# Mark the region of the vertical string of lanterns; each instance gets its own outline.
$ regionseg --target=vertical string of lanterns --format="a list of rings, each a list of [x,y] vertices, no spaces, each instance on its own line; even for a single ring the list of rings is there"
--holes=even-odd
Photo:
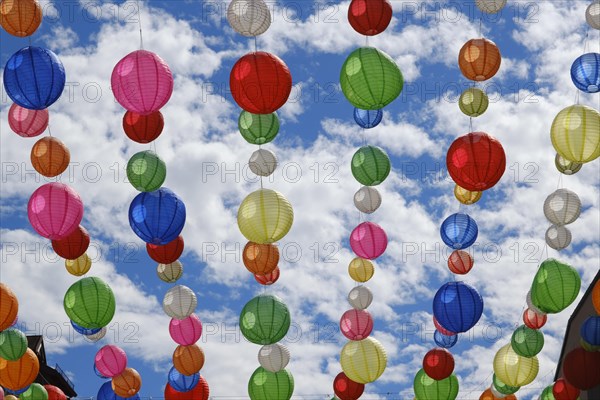
[[[242,250],[243,263],[258,283],[266,287],[276,282],[280,275],[278,242],[289,232],[293,222],[293,208],[284,195],[274,190],[263,188],[263,177],[269,176],[275,171],[278,161],[276,155],[261,146],[272,141],[279,132],[279,120],[276,112],[288,99],[292,86],[292,76],[286,64],[276,55],[257,50],[257,37],[267,31],[271,24],[271,13],[264,0],[232,0],[228,7],[227,19],[231,27],[238,33],[246,37],[253,37],[255,50],[238,59],[230,72],[230,88],[233,98],[242,110],[238,120],[239,131],[246,141],[260,147],[250,156],[249,169],[260,178],[260,189],[249,194],[240,204],[237,215],[238,227],[248,242]],[[282,299],[272,294],[264,293],[250,300],[242,309],[239,320],[240,329],[245,338],[251,342],[262,346],[258,354],[259,367],[253,372],[248,384],[248,393],[251,400],[289,400],[294,392],[294,378],[286,367],[290,359],[290,353],[286,346],[279,343],[288,332],[291,322],[289,309]]]
[[[383,33],[392,19],[392,6],[388,0],[352,0],[348,12],[348,21],[355,31],[365,36],[366,46],[355,49],[346,59],[341,69],[340,80],[342,91],[347,100],[355,107],[353,114],[354,120],[362,129],[364,145],[354,153],[351,163],[351,171],[355,179],[362,185],[354,195],[354,203],[359,212],[358,224],[349,235],[350,246],[356,256],[349,264],[348,271],[351,278],[358,283],[366,283],[373,276],[375,268],[372,261],[382,255],[387,248],[388,238],[383,228],[377,224],[369,221],[361,222],[364,215],[373,214],[382,203],[381,193],[374,187],[385,181],[391,170],[391,161],[383,148],[366,144],[365,131],[376,127],[382,120],[384,108],[398,97],[403,87],[403,75],[393,59],[383,51],[368,45],[368,37]],[[342,370],[334,379],[333,386],[335,397],[342,400],[355,400],[361,396],[367,383],[375,382],[384,373],[387,363],[387,354],[382,344],[370,335],[373,329],[373,318],[367,310],[373,299],[370,289],[363,285],[357,285],[349,293],[348,300],[352,308],[344,312],[340,320],[340,331],[349,340],[341,350],[340,359]]]

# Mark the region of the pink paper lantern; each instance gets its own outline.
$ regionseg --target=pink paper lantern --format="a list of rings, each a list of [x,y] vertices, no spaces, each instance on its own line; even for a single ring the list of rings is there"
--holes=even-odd
[[[28,215],[30,223],[37,233],[46,238],[53,240],[59,240],[66,237],[77,229],[82,220],[84,210],[82,201],[78,194],[70,187],[62,183],[52,182],[44,185],[37,189],[32,195],[29,200],[28,207]]]
[[[48,109],[38,110],[32,110],[24,108],[14,103],[9,109],[8,120],[10,128],[17,134],[22,137],[34,137],[43,133],[47,127],[49,122],[49,114]]]
[[[195,343],[200,339],[202,332],[202,324],[198,316],[192,313],[190,316],[182,320],[175,319],[171,319],[169,326],[169,331],[172,339],[178,344],[185,346],[191,345]]]
[[[113,345],[106,345],[97,352],[95,358],[95,365],[98,371],[105,377],[113,377],[121,374],[125,369],[127,365],[127,356],[124,350],[117,346]]]
[[[352,309],[345,312],[340,319],[340,328],[343,335],[349,339],[356,341],[365,339],[369,336],[373,329],[373,319],[368,311],[363,310]]]
[[[159,110],[166,104],[172,95],[173,87],[173,76],[171,70],[162,58],[151,52],[144,50],[138,50],[129,54],[119,61],[112,72],[111,83],[113,93],[117,101],[127,110],[143,115],[147,115]]]
[[[433,318],[433,322],[435,327],[438,331],[444,335],[449,336],[454,336],[456,333],[450,331],[445,329],[437,320],[434,315]]]
[[[357,226],[352,232],[350,238],[350,245],[355,254],[362,258],[369,259],[374,259],[383,254],[386,249],[388,241],[385,231],[377,224],[370,222],[364,222]]]

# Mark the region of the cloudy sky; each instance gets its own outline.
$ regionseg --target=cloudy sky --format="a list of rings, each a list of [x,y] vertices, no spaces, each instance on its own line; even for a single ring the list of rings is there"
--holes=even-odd
[[[373,336],[385,344],[389,366],[380,380],[367,386],[368,399],[412,397],[412,380],[425,353],[434,346],[430,304],[437,288],[454,278],[445,265],[449,252],[438,235],[441,221],[459,209],[445,167],[445,152],[454,138],[469,132],[469,120],[457,107],[458,94],[470,85],[457,68],[457,55],[463,43],[482,34],[497,43],[503,55],[501,70],[492,80],[479,85],[491,96],[487,113],[473,121],[473,130],[485,131],[501,140],[507,155],[507,169],[500,183],[478,203],[465,209],[479,224],[480,236],[472,248],[476,267],[463,279],[481,292],[486,306],[480,323],[453,348],[462,399],[476,398],[491,382],[493,354],[509,340],[513,328],[520,323],[526,294],[540,260],[556,256],[579,269],[583,292],[599,269],[600,247],[599,189],[600,171],[598,161],[585,165],[580,174],[559,178],[548,131],[556,113],[575,102],[576,91],[569,78],[570,63],[583,52],[588,31],[584,16],[588,1],[509,2],[502,14],[482,17],[471,0],[427,2],[393,1],[394,17],[388,30],[368,42],[393,56],[407,80],[402,95],[385,110],[382,125],[364,134],[352,121],[352,108],[339,89],[339,71],[346,55],[366,42],[347,22],[348,2],[304,1],[270,2],[274,25],[258,39],[257,48],[280,55],[292,72],[294,88],[287,104],[278,112],[283,125],[276,140],[265,147],[275,151],[282,165],[265,185],[286,195],[295,209],[295,225],[280,244],[282,277],[268,292],[279,295],[290,307],[294,326],[285,340],[291,351],[297,399],[325,399],[332,394],[331,380],[340,370],[338,354],[345,341],[336,324],[349,306],[344,298],[354,284],[346,272],[352,256],[348,243],[349,232],[360,220],[351,198],[359,186],[350,173],[350,157],[364,141],[384,147],[392,157],[393,171],[381,186],[383,205],[369,219],[382,225],[391,239],[386,254],[377,260],[375,277],[368,283],[376,297],[370,309],[376,322]],[[215,398],[246,398],[247,381],[258,364],[256,356],[259,347],[245,341],[236,326],[239,313],[246,301],[263,291],[242,265],[240,251],[246,243],[236,225],[237,205],[260,184],[245,165],[255,148],[244,141],[236,129],[239,110],[228,91],[229,70],[239,57],[254,49],[254,42],[234,33],[225,20],[226,2],[182,1],[82,2],[44,2],[45,20],[31,43],[55,50],[65,66],[68,84],[61,99],[50,108],[51,131],[70,148],[72,165],[60,179],[77,190],[85,204],[84,224],[94,240],[88,252],[94,263],[89,275],[104,278],[116,292],[117,312],[106,339],[98,344],[87,344],[71,331],[61,303],[66,289],[75,281],[44,239],[34,233],[26,217],[26,202],[32,192],[48,180],[37,175],[29,163],[29,152],[36,139],[22,139],[9,130],[6,114],[11,103],[3,90],[0,97],[1,215],[1,280],[15,290],[20,301],[20,327],[30,334],[44,334],[49,360],[67,371],[81,397],[94,396],[103,382],[92,372],[93,355],[102,344],[115,343],[127,350],[130,365],[143,375],[142,397],[161,397],[175,346],[168,333],[168,320],[160,305],[169,286],[157,279],[154,263],[128,225],[127,209],[137,192],[124,178],[128,157],[150,147],[129,141],[120,127],[124,112],[110,92],[111,68],[125,55],[139,48],[138,21],[143,25],[144,48],[160,55],[170,65],[175,77],[174,95],[164,109],[165,131],[156,142],[156,150],[167,165],[166,185],[186,202],[188,213],[185,230],[184,276],[180,282],[195,290],[205,333],[200,343],[208,358],[202,371]],[[541,209],[545,197],[561,185],[578,193],[584,206],[581,217],[570,226],[574,243],[560,255],[543,244],[548,224]],[[523,399],[536,398],[553,377],[566,323],[574,305],[560,315],[552,315],[543,330],[546,337],[537,381],[520,392]],[[29,40],[0,33],[0,66]],[[599,31],[588,32],[587,51],[600,51]],[[579,102],[600,109],[599,96],[581,94]]]

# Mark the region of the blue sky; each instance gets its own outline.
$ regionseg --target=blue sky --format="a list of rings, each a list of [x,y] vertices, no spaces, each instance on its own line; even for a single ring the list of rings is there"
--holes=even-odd
[[[284,192],[295,208],[295,226],[280,244],[283,255],[281,280],[267,291],[280,295],[289,306],[297,330],[286,341],[293,355],[289,368],[296,379],[296,398],[329,398],[344,338],[337,329],[339,318],[349,307],[344,298],[354,284],[345,271],[352,257],[346,238],[359,219],[351,198],[359,186],[350,173],[350,157],[364,140],[387,149],[394,169],[381,188],[384,205],[368,219],[381,224],[391,238],[387,253],[376,261],[376,276],[368,283],[376,297],[370,309],[375,319],[374,335],[388,349],[388,368],[379,381],[366,387],[370,398],[386,398],[385,392],[412,398],[412,380],[425,353],[434,346],[430,303],[437,288],[453,278],[445,265],[449,252],[438,237],[441,221],[459,209],[445,167],[445,153],[453,139],[469,131],[469,120],[457,108],[458,93],[470,85],[456,66],[459,48],[469,39],[479,37],[480,15],[470,0],[455,2],[394,2],[394,19],[386,32],[368,42],[393,56],[406,78],[404,93],[385,109],[384,122],[377,128],[363,134],[353,122],[352,107],[338,90],[339,70],[346,56],[366,40],[350,28],[346,18],[348,2],[271,2],[273,26],[258,41],[258,48],[279,55],[290,68],[295,86],[289,102],[279,112],[283,127],[270,148],[282,164],[265,186]],[[11,103],[3,91],[0,99],[2,179],[0,211],[2,240],[0,279],[15,290],[21,303],[20,320],[28,333],[44,333],[50,360],[69,373],[80,396],[94,396],[103,382],[92,371],[93,356],[101,344],[115,343],[127,350],[130,365],[143,375],[142,396],[161,397],[174,348],[160,304],[169,286],[157,279],[154,263],[127,224],[127,208],[137,191],[123,180],[128,157],[149,147],[130,142],[121,130],[122,109],[111,96],[109,78],[116,61],[139,47],[137,2],[44,2],[46,17],[31,43],[53,49],[64,63],[71,90],[50,108],[51,132],[69,147],[73,165],[61,179],[78,190],[86,206],[84,224],[93,237],[91,275],[102,277],[115,289],[118,310],[105,341],[91,345],[69,334],[61,298],[73,281],[45,240],[34,234],[26,218],[26,201],[35,188],[48,180],[36,176],[29,164],[29,151],[35,140],[17,137],[9,129],[5,115]],[[549,135],[550,124],[558,111],[574,103],[575,89],[569,78],[570,63],[584,51],[586,2],[510,2],[499,16],[482,16],[482,33],[498,45],[504,58],[498,75],[482,85],[492,98],[487,113],[473,121],[473,129],[490,133],[504,144],[508,167],[501,182],[476,205],[464,209],[479,223],[480,235],[474,248],[475,268],[464,280],[479,289],[485,301],[484,316],[471,335],[464,335],[453,349],[463,399],[477,398],[491,383],[492,359],[497,349],[506,344],[525,307],[525,296],[540,260],[558,253],[544,249],[543,235],[549,224],[542,215],[542,202],[559,184],[578,193],[585,208],[579,220],[570,226],[574,244],[559,256],[582,272],[582,292],[598,270],[600,233],[598,212],[599,162],[586,164],[579,174],[559,179]],[[167,165],[167,186],[184,198],[188,211],[182,284],[192,287],[198,297],[198,313],[206,328],[200,343],[208,357],[202,372],[215,395],[245,397],[247,381],[257,365],[258,346],[246,342],[236,329],[237,317],[246,300],[263,291],[241,264],[240,251],[245,242],[235,223],[236,208],[244,196],[260,186],[244,165],[255,148],[244,141],[237,131],[238,108],[227,91],[230,69],[238,58],[255,47],[253,42],[232,32],[224,16],[227,4],[190,1],[140,1],[145,48],[162,56],[175,74],[175,91],[164,111],[166,128],[155,147]],[[537,398],[543,387],[551,383],[570,309],[549,318],[538,380],[520,392],[524,398]],[[0,65],[30,41],[0,33]],[[581,94],[580,102],[599,109],[599,96]],[[591,31],[587,49],[599,52],[598,31]]]

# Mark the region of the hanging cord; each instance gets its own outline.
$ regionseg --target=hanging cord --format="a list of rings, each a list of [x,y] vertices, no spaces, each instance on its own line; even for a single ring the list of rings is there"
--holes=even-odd
[[[143,40],[142,26],[141,17],[141,11],[140,0],[136,0],[136,2],[138,10],[138,24],[139,28],[140,44],[140,49],[142,50],[144,49]]]
[[[557,185],[557,190],[563,187],[562,181],[563,177],[563,174],[561,173],[559,173],[559,177]]]
[[[482,32],[482,18],[480,15],[479,20],[479,37],[483,37]]]
[[[254,51],[257,52],[257,36],[254,36]]]
[[[50,137],[52,137],[52,134],[50,125],[47,126],[48,132]]]

